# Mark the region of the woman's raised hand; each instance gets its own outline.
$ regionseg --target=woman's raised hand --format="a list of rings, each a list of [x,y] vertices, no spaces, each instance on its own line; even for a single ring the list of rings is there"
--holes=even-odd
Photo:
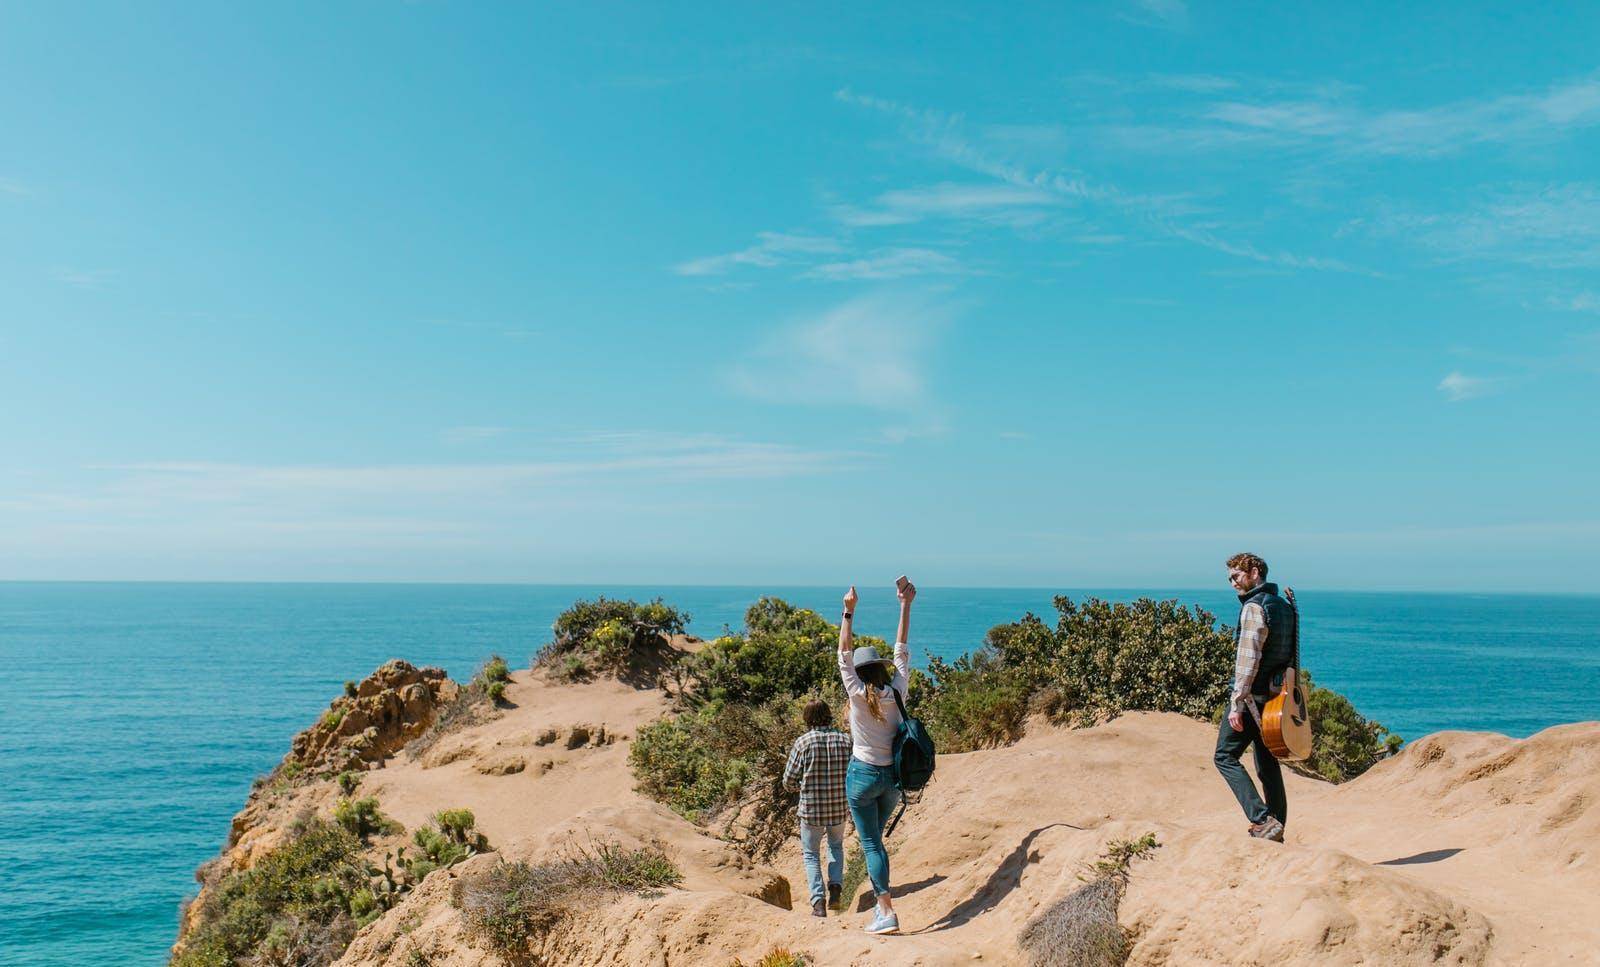
[[[845,612],[853,613],[858,600],[858,596],[856,588],[852,585],[843,597],[843,607]]]
[[[897,587],[897,595],[901,603],[908,605],[913,601],[916,595],[916,587],[908,580],[904,585]]]

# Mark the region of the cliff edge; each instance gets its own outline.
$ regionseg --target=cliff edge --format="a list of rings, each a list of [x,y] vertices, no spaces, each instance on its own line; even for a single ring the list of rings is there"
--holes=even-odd
[[[667,694],[610,680],[559,684],[538,671],[511,673],[500,709],[406,753],[401,744],[426,732],[460,687],[429,671],[391,662],[385,683],[359,685],[346,713],[325,717],[240,813],[228,851],[201,878],[213,886],[226,871],[249,868],[300,815],[330,813],[343,792],[332,777],[281,782],[285,768],[360,767],[360,793],[406,830],[421,828],[441,810],[467,808],[494,851],[432,872],[356,933],[338,963],[347,967],[502,964],[502,960],[466,930],[451,894],[456,883],[504,860],[545,861],[576,841],[663,848],[683,873],[681,883],[658,891],[602,897],[565,919],[537,942],[534,961],[555,965],[726,965],[783,946],[815,964],[1027,964],[1017,936],[1030,919],[1081,885],[1080,874],[1110,842],[1154,833],[1161,846],[1133,868],[1118,918],[1132,942],[1129,964],[1591,964],[1600,945],[1600,722],[1561,726],[1521,741],[1483,733],[1441,733],[1423,738],[1353,782],[1338,786],[1289,775],[1290,816],[1284,845],[1254,840],[1211,763],[1213,728],[1175,714],[1131,713],[1094,728],[1073,730],[1036,722],[1015,746],[941,757],[936,779],[889,840],[901,937],[863,935],[864,913],[810,917],[797,841],[764,865],[635,790],[627,752],[637,728],[668,711]],[[374,854],[405,841],[378,833]]]

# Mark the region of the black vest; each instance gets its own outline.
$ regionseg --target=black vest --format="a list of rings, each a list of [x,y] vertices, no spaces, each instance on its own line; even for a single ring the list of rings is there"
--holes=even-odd
[[[1297,613],[1287,600],[1279,596],[1277,584],[1264,583],[1248,593],[1239,595],[1242,607],[1254,603],[1261,607],[1265,617],[1267,628],[1261,663],[1252,687],[1252,695],[1258,699],[1270,698],[1282,687],[1283,672],[1294,660],[1297,637]]]

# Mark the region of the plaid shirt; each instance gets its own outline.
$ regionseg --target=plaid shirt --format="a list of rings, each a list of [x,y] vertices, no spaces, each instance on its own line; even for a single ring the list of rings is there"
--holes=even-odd
[[[1242,712],[1247,710],[1255,717],[1259,718],[1255,704],[1251,699],[1252,686],[1260,668],[1267,635],[1267,626],[1263,609],[1258,603],[1244,605],[1241,612],[1232,697],[1233,707]]]
[[[851,755],[851,738],[844,733],[832,728],[819,728],[808,731],[796,740],[788,758],[783,778],[784,787],[791,791],[799,790],[799,817],[806,825],[827,826],[844,822],[848,815],[845,788],[846,772]]]

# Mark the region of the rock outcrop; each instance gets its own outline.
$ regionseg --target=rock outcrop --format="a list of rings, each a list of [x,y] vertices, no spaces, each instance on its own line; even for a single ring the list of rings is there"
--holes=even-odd
[[[375,765],[399,751],[405,744],[423,733],[432,724],[436,710],[456,697],[460,688],[440,668],[431,667],[417,668],[399,659],[388,662],[358,684],[354,696],[338,696],[319,722],[294,737],[286,763],[296,763],[301,769],[338,771]]]

